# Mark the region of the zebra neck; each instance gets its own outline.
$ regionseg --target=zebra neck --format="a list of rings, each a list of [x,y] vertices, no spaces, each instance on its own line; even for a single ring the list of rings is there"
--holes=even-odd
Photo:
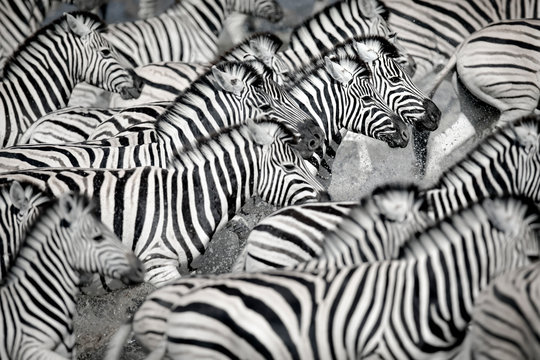
[[[30,232],[27,237],[14,264],[10,270],[5,286],[8,287],[18,287],[28,283],[32,283],[36,281],[42,283],[44,287],[51,284],[62,284],[62,289],[69,298],[62,298],[65,315],[73,314],[75,309],[75,298],[78,293],[79,274],[72,267],[73,260],[68,258],[68,253],[62,244],[66,242],[66,235],[65,230],[60,228],[59,219],[48,215],[44,214]]]
[[[300,108],[302,110],[314,118],[325,133],[326,137],[326,145],[330,144],[337,138],[342,126],[342,121],[347,117],[350,110],[343,93],[343,89],[340,85],[332,84],[331,80],[326,76],[318,74],[317,76],[311,76],[292,88],[292,95]]]

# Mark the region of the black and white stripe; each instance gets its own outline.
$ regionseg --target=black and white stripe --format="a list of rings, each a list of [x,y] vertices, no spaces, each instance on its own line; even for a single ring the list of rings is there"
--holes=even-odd
[[[228,357],[297,359],[302,358],[402,358],[429,359],[453,356],[463,338],[477,295],[497,276],[530,263],[528,255],[538,255],[540,220],[536,206],[514,199],[492,199],[453,216],[407,242],[402,251],[402,260],[385,261],[351,267],[331,268],[310,272],[286,270],[267,272],[219,275],[181,279],[150,294],[135,314],[132,322],[136,337],[144,346],[155,351],[151,356]],[[111,353],[118,351],[118,342],[114,342]]]
[[[217,44],[225,19],[234,11],[264,18],[274,22],[283,18],[282,9],[275,0],[188,0],[176,3],[166,11],[160,15],[143,20],[114,24],[109,25],[107,38],[125,61],[135,67],[163,61],[213,62],[218,54]]]
[[[16,259],[0,289],[0,358],[6,359],[51,358],[58,357],[71,358],[75,344],[75,336],[73,332],[73,318],[76,312],[76,297],[79,291],[80,272],[98,273],[102,275],[121,280],[127,284],[140,283],[143,279],[142,264],[127,247],[122,245],[112,231],[97,219],[92,208],[84,197],[67,195],[47,205],[29,232]]]
[[[135,88],[132,76],[118,62],[111,48],[101,35],[105,25],[101,20],[91,13],[75,12],[62,17],[38,31],[23,44],[6,63],[0,83],[0,115],[2,122],[0,129],[0,146],[4,147],[16,144],[22,133],[38,118],[52,111],[65,106],[75,84],[81,81],[87,81],[110,91],[121,92],[128,96],[136,95],[139,91]]]
[[[400,44],[405,50],[407,54],[413,58],[417,66],[414,79],[419,80],[445,64],[455,51],[459,44],[471,34],[491,23],[511,19],[536,18],[540,16],[540,3],[536,0],[508,0],[474,1],[451,0],[442,2],[435,0],[416,1],[412,0],[394,0],[390,1],[384,1],[390,13],[388,22],[392,30],[396,32]]]
[[[540,352],[540,318],[538,308],[540,301],[540,263],[536,262],[530,265],[514,271],[495,279],[485,291],[478,297],[472,312],[471,324],[460,357],[466,359],[477,359],[481,358],[492,359],[534,359]]]
[[[395,258],[401,245],[416,232],[424,229],[431,223],[425,208],[425,202],[415,186],[405,186],[400,184],[381,186],[359,201],[319,203],[298,205],[279,210],[259,222],[252,230],[247,239],[245,247],[233,267],[233,271],[263,271],[275,268],[290,267],[310,261],[322,259],[338,267]]]
[[[291,132],[274,122],[262,122],[258,124],[249,123],[219,134],[214,138],[171,158],[169,168],[141,167],[125,170],[51,169],[5,173],[1,175],[0,182],[10,183],[15,180],[45,189],[55,196],[59,196],[69,191],[84,193],[96,199],[102,221],[109,226],[145,263],[147,270],[147,280],[155,284],[181,276],[179,272],[188,270],[193,260],[203,253],[213,234],[227,223],[249,198],[256,195],[278,207],[316,200],[321,195],[323,188],[308,170],[304,161],[291,146],[297,139]]]

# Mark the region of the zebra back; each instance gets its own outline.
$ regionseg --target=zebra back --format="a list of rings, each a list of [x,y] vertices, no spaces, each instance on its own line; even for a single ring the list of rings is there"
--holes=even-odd
[[[199,63],[212,62],[218,54],[217,44],[219,35],[223,29],[223,24],[226,18],[234,11],[264,18],[273,21],[277,21],[283,17],[282,9],[275,0],[249,0],[245,1],[229,0],[213,0],[209,1],[193,0],[188,0],[175,3],[166,12],[147,19],[110,25],[107,36],[122,58],[128,63],[135,67],[165,61],[182,61],[190,63]]]
[[[132,323],[136,338],[152,350],[174,357],[188,350],[192,356],[236,356],[280,358],[350,358],[365,357],[429,359],[455,355],[466,330],[475,299],[491,280],[502,273],[526,265],[529,261],[522,247],[536,246],[538,256],[538,233],[540,222],[537,209],[532,204],[515,199],[500,199],[478,205],[473,214],[464,212],[440,223],[419,236],[418,241],[425,245],[424,255],[413,259],[376,262],[352,267],[332,268],[310,272],[287,270],[251,273],[213,275],[180,279],[151,293],[135,314]],[[517,210],[515,217],[494,220],[487,209],[495,203]],[[505,230],[506,226],[518,228],[518,233],[535,233],[527,237],[516,238]],[[192,332],[185,330],[202,321],[209,325]],[[215,332],[216,327],[223,330],[223,337]],[[467,269],[459,264],[471,264]],[[482,248],[485,252],[470,251]],[[246,342],[245,334],[251,334]]]
[[[91,272],[120,279],[128,284],[138,283],[143,280],[143,271],[140,262],[129,249],[121,244],[118,239],[104,224],[97,220],[89,203],[84,197],[65,195],[45,209],[30,229],[23,245],[0,290],[0,302],[2,321],[0,329],[0,354],[2,358],[40,357],[55,352],[67,357],[71,356],[75,343],[72,321],[74,316],[80,276],[79,272]]]

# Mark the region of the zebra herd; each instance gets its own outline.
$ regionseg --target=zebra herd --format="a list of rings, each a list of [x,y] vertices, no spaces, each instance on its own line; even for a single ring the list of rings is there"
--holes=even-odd
[[[133,285],[145,282],[156,287],[110,341],[105,359],[119,359],[129,335],[148,351],[148,359],[205,358],[347,359],[536,358],[539,349],[540,321],[538,315],[540,236],[540,117],[534,114],[540,99],[536,46],[540,3],[530,0],[500,0],[484,1],[340,0],[325,7],[292,29],[286,41],[271,33],[254,33],[221,54],[217,42],[231,13],[241,13],[278,23],[286,12],[276,0],[177,0],[163,13],[155,14],[156,0],[141,0],[140,20],[108,24],[89,10],[105,3],[100,0],[64,0],[82,9],[63,14],[45,26],[41,23],[53,5],[51,0],[0,3],[0,31],[11,34],[0,41],[0,143],[0,359],[74,358],[76,345],[73,321],[78,294],[90,285],[114,292],[116,282]],[[408,146],[413,131],[418,183],[381,183],[358,200],[331,201],[325,183],[332,177],[332,163],[347,132],[362,134],[399,151]],[[437,130],[444,114],[432,99],[440,83],[455,71],[463,112],[484,118],[490,124],[479,130],[478,145],[431,183],[422,179],[430,134]],[[230,222],[251,198],[279,208],[251,228],[229,273],[194,275],[214,236]],[[488,116],[466,105],[470,98],[497,109]]]

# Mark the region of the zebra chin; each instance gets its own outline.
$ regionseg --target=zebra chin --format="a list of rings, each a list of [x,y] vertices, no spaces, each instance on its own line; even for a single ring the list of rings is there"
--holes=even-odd
[[[395,131],[389,134],[382,134],[380,137],[381,140],[387,143],[389,147],[394,148],[403,148],[407,147],[409,140],[409,133],[408,128],[404,121],[402,121],[400,117],[396,116],[392,116],[391,120],[395,127]]]
[[[136,99],[140,96],[142,92],[142,88],[144,85],[142,78],[137,75],[131,68],[128,71],[131,78],[130,85],[120,88],[119,93],[122,99],[125,100]]]

